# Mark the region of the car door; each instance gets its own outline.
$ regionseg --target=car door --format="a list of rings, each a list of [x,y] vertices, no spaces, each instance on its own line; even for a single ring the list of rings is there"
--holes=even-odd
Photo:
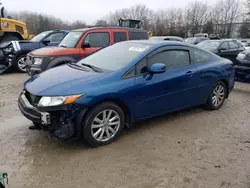
[[[64,32],[59,32],[57,33],[53,33],[44,38],[40,44],[40,47],[51,46],[58,46],[59,44],[66,35],[66,33]],[[47,44],[45,44],[44,41],[51,41]]]
[[[199,91],[196,89],[197,85],[197,69],[192,63],[191,65],[189,49],[180,47],[174,47],[172,48],[166,48],[160,49],[155,52],[148,57],[137,64],[136,69],[136,76],[135,80],[136,88],[134,101],[135,99],[136,109],[138,113],[138,119],[141,119],[156,115],[162,114],[166,112],[182,108],[188,106],[193,106],[196,102],[196,98],[195,93]],[[167,69],[165,73],[157,74],[153,74],[153,75],[148,72],[149,67],[155,63],[161,63],[165,64]]]
[[[229,59],[230,57],[230,52],[229,45],[227,41],[223,42],[222,42],[218,49],[218,55],[222,57],[227,58]]]
[[[102,31],[94,30],[89,32],[85,34],[81,43],[80,53],[81,57],[81,58],[85,57],[90,54],[98,50],[111,44],[111,41],[110,30],[108,29],[104,30],[100,30]],[[89,44],[89,47],[84,47],[83,44]]]
[[[191,54],[192,62],[197,65],[196,66],[198,70],[197,85],[197,86],[199,90],[198,95],[196,95],[197,99],[197,103],[202,104],[206,103],[206,102],[211,91],[211,87],[214,85],[217,80],[219,74],[220,75],[221,74],[221,70],[218,71],[218,66],[214,66],[216,65],[210,60],[213,58],[213,55],[209,53],[202,50],[196,48],[192,48],[191,50]]]
[[[233,41],[229,41],[230,56],[229,58],[235,65],[236,59],[236,58],[239,52],[239,48],[237,44],[235,44],[237,43]]]

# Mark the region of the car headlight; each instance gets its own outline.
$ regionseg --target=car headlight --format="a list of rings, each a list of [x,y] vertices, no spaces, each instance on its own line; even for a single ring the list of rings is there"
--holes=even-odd
[[[41,65],[42,63],[43,58],[34,58],[34,64],[37,65]]]
[[[41,98],[38,104],[39,107],[48,107],[62,105],[70,104],[74,102],[82,96],[84,95],[82,94],[77,94],[79,95],[65,96],[59,96],[51,97],[45,96]]]

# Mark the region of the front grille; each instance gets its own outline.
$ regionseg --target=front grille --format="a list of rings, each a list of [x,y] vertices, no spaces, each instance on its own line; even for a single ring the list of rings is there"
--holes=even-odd
[[[26,97],[31,104],[31,105],[36,106],[37,106],[37,105],[39,102],[41,98],[40,96],[36,96],[32,94],[27,91],[26,90],[25,95]]]

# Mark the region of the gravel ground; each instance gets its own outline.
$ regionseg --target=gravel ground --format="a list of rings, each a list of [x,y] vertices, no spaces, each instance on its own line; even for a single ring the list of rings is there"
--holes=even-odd
[[[98,148],[91,148],[82,143],[74,141],[67,141],[61,142],[50,139],[44,131],[29,131],[28,126],[32,124],[20,114],[17,105],[17,98],[23,86],[23,82],[29,77],[23,74],[10,74],[0,76],[0,171],[9,173],[9,182],[11,188],[61,187],[87,187],[108,188],[112,187],[175,188],[215,188],[219,187],[226,188],[250,188],[250,84],[237,83],[233,92],[220,110],[216,111],[207,111],[201,108],[195,108],[172,114],[140,123],[133,129],[125,130],[122,136],[112,144]]]

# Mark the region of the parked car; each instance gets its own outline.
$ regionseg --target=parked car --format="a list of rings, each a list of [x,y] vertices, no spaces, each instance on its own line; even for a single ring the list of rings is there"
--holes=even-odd
[[[210,34],[209,33],[208,38],[212,40],[219,39],[221,38],[216,34]]]
[[[234,40],[227,39],[225,40],[212,40],[200,42],[197,46],[203,49],[208,50],[222,57],[226,58],[230,60],[235,64],[236,62],[236,58],[239,53],[240,52],[244,51],[244,48]]]
[[[155,36],[153,37],[152,37],[148,40],[162,41],[166,40],[169,41],[176,41],[183,42],[184,41],[181,37],[173,36]]]
[[[57,46],[68,33],[70,31],[66,30],[54,30],[52,31],[46,31],[39,34],[30,40],[17,41],[13,41],[5,45],[1,48],[1,51],[4,57],[4,60],[2,61],[3,67],[5,70],[9,68],[14,67],[17,71],[22,72],[26,72],[26,65],[25,63],[27,54],[31,51],[40,48],[48,46]]]
[[[245,43],[247,44],[243,44],[245,45],[243,46],[245,50],[246,50],[250,49],[250,43]]]
[[[232,62],[214,54],[184,43],[169,41],[158,42],[147,40],[139,41],[126,41],[114,44],[88,56],[76,63],[71,63],[48,70],[38,75],[33,76],[25,82],[23,92],[19,95],[18,104],[20,109],[24,116],[33,121],[35,125],[48,130],[60,139],[68,139],[74,137],[78,138],[82,137],[90,144],[96,146],[104,145],[112,142],[121,132],[124,126],[130,127],[136,122],[145,119],[193,106],[205,104],[207,108],[214,110],[219,109],[234,87],[234,71]]]
[[[242,80],[246,80],[250,81],[250,50],[246,50],[244,51],[239,53],[237,57],[237,61],[235,67],[234,66],[235,70],[236,79]]]
[[[209,36],[208,33],[197,33],[199,34],[195,34],[194,37],[203,37],[207,38]]]
[[[185,42],[195,45],[201,42],[207,40],[211,40],[209,38],[203,37],[190,37],[186,39],[185,38]]]
[[[27,73],[32,76],[32,75],[37,74],[44,71],[57,66],[81,59],[98,50],[109,45],[119,42],[127,40],[133,40],[148,39],[148,32],[144,30],[122,27],[100,27],[96,28],[94,27],[92,28],[88,28],[76,30],[69,33],[61,42],[58,47],[43,48],[30,52],[27,57]]]

